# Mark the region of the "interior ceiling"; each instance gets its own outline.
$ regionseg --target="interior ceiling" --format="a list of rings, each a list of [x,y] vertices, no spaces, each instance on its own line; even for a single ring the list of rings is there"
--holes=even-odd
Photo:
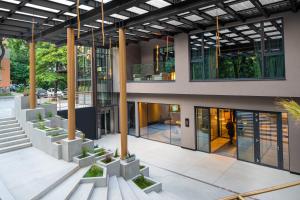
[[[220,24],[224,25],[228,23],[237,21],[244,22],[251,18],[262,16],[268,18],[273,14],[286,11],[298,12],[300,5],[300,0],[203,0],[199,1],[191,0],[104,0],[104,4],[106,45],[110,37],[114,46],[118,40],[117,28],[121,26],[126,27],[127,42],[136,42],[156,38],[160,38],[167,35],[171,36],[181,32],[189,32],[195,30],[204,30],[208,27],[215,26],[216,22],[216,16],[219,16]],[[76,0],[0,0],[0,37],[10,37],[30,40],[32,33],[32,23],[35,23],[35,38],[40,41],[48,41],[58,45],[62,45],[66,43],[66,27],[71,26],[77,28]],[[76,40],[76,44],[91,46],[93,41],[92,36],[92,32],[94,32],[94,38],[97,46],[101,44],[101,0],[80,0],[81,38]]]

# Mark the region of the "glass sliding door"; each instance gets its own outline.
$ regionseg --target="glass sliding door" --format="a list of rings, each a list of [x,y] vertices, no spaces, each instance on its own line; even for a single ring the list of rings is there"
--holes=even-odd
[[[285,170],[289,170],[289,143],[288,126],[288,114],[286,113],[282,113],[282,141],[283,159],[283,167]]]
[[[269,166],[278,167],[278,152],[279,148],[278,143],[278,135],[277,122],[277,118],[278,114],[276,113],[259,113],[259,140],[260,146],[259,144],[260,149],[259,154],[260,159],[259,159],[261,164],[267,165]]]
[[[208,108],[196,108],[195,112],[196,118],[195,122],[196,124],[196,142],[197,150],[206,152],[210,152],[210,109]]]
[[[238,159],[251,162],[255,162],[254,149],[254,113],[252,112],[248,112],[238,111],[236,112],[237,124],[237,133],[238,155]]]
[[[128,134],[131,135],[135,136],[136,134],[136,130],[135,115],[135,102],[129,102],[127,103],[128,113]]]

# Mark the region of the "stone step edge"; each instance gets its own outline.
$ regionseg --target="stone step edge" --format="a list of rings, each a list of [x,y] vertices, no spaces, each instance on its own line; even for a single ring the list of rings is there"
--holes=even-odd
[[[30,142],[30,139],[28,137],[24,137],[26,138],[23,138],[15,140],[8,141],[0,143],[0,146],[12,143],[16,142],[20,142],[22,143],[18,143],[16,144],[21,144],[26,143]],[[20,141],[23,141],[24,139],[24,142],[23,143]],[[13,145],[9,145],[6,147],[11,146]]]

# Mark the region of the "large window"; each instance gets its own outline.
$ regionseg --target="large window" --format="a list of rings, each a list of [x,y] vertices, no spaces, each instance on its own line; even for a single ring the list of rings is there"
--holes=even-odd
[[[285,72],[283,42],[283,30],[282,19],[275,19],[223,29],[220,30],[219,46],[216,37],[216,31],[212,31],[190,35],[190,51],[191,59],[190,63],[191,69],[191,80],[198,81],[220,79],[218,80],[235,79],[285,79]],[[220,47],[220,53],[217,57],[217,47]]]
[[[181,145],[181,128],[180,109],[179,105],[162,104],[154,103],[139,103],[139,118],[140,136],[146,138],[176,145]]]

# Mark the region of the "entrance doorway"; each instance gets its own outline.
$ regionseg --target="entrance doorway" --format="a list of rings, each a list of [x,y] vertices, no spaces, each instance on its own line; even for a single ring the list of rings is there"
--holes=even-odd
[[[97,120],[98,134],[98,138],[101,138],[101,136],[108,134],[112,132],[111,119],[112,112],[111,109],[104,109],[106,110],[101,110],[98,114]]]
[[[127,102],[128,114],[128,134],[131,135],[135,136],[136,134],[136,124],[135,119],[136,115],[135,110],[135,102]]]

